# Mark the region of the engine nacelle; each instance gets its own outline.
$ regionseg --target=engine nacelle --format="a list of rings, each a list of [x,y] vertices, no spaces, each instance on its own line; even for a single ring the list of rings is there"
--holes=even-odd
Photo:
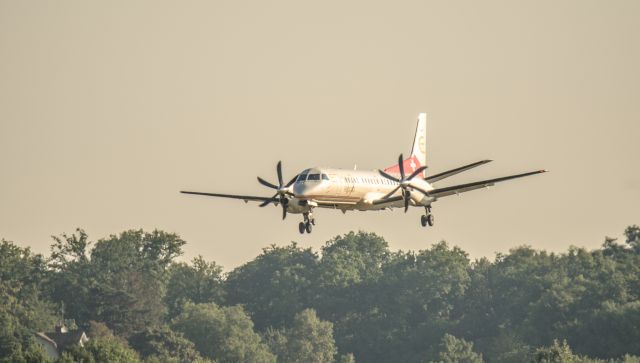
[[[310,212],[312,207],[314,203],[294,197],[292,197],[289,201],[288,205],[287,212],[297,214],[305,213]]]

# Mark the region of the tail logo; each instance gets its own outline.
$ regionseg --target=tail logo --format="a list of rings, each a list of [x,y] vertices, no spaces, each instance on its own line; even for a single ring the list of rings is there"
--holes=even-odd
[[[420,151],[422,154],[426,154],[426,139],[424,135],[420,135],[422,136],[419,136],[419,147]]]

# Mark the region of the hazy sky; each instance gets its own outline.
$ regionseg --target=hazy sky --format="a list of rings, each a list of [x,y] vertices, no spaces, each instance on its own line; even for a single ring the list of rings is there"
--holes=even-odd
[[[160,229],[177,232],[186,240],[186,259],[200,254],[230,269],[255,257],[266,245],[293,242],[317,248],[333,236],[360,229],[382,234],[394,249],[423,249],[442,239],[461,247],[474,257],[489,256],[523,244],[558,252],[572,245],[596,248],[606,236],[620,237],[625,226],[640,223],[640,1],[172,1],[0,1],[0,237],[47,253],[53,235],[83,227],[94,240],[129,228]],[[292,214],[282,223],[279,209],[234,201],[178,194],[181,189],[269,196],[272,192],[257,183],[256,175],[275,181],[275,164],[282,159],[287,179],[310,165],[370,169],[391,165],[400,152],[409,153],[418,111],[428,112],[428,158],[431,174],[488,157],[495,162],[437,184],[443,186],[545,168],[551,172],[440,200],[433,206],[437,226],[425,230],[418,221],[423,210],[343,213],[318,209],[318,224],[311,235],[300,235],[296,229],[301,216]]]

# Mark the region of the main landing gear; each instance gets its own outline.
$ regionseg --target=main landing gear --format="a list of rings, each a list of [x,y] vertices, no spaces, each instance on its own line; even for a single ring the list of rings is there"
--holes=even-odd
[[[422,215],[421,218],[421,225],[424,227],[428,226],[426,225],[433,226],[434,224],[434,218],[432,214],[431,213],[431,208],[432,207],[429,206],[425,207],[425,215]]]
[[[312,215],[313,214],[309,212],[307,213],[303,213],[304,221],[299,223],[299,232],[302,234],[306,233],[304,232],[311,233],[313,228],[315,224],[315,220]]]

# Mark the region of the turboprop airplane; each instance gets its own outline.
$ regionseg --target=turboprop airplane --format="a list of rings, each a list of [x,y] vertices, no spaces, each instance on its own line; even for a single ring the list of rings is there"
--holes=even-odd
[[[425,212],[420,219],[422,227],[433,226],[434,222],[431,205],[441,198],[491,186],[500,182],[546,172],[541,170],[492,179],[444,187],[433,185],[444,179],[487,163],[492,160],[484,160],[432,175],[426,175],[426,113],[419,113],[413,146],[410,157],[405,159],[401,153],[398,159],[398,163],[382,170],[369,171],[313,167],[304,170],[284,184],[281,160],[277,164],[276,169],[278,181],[277,185],[258,177],[259,183],[276,191],[274,195],[270,197],[184,191],[180,193],[229,198],[259,202],[260,208],[272,204],[282,207],[282,219],[286,219],[287,213],[302,214],[304,220],[298,225],[300,233],[311,233],[316,222],[313,213],[316,207],[340,210],[344,213],[351,210],[365,211],[404,208],[405,214],[410,206],[424,208]]]

